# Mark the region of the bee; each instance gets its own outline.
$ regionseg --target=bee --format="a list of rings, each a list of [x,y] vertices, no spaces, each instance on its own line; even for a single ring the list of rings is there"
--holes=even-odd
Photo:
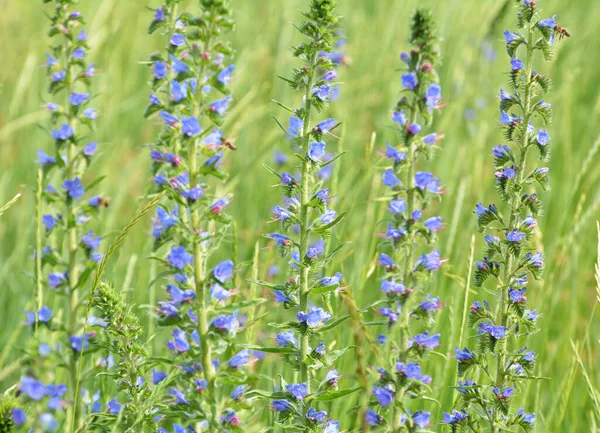
[[[223,146],[228,148],[231,150],[235,150],[237,149],[235,145],[226,137],[221,137],[221,146]]]
[[[559,38],[559,40],[561,40],[565,37],[570,37],[571,35],[569,31],[564,27],[558,24],[556,24],[553,28],[555,34],[558,34]]]
[[[103,206],[106,208],[108,208],[110,205],[110,198],[106,197],[101,197],[99,201],[99,206]]]

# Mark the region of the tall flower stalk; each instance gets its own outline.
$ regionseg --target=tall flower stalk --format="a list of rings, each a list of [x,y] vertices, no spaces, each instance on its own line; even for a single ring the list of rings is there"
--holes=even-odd
[[[421,364],[431,350],[439,346],[440,334],[430,334],[436,311],[443,307],[439,298],[428,294],[427,286],[442,263],[439,251],[430,249],[436,238],[436,232],[442,228],[442,219],[437,216],[426,216],[433,202],[443,192],[433,174],[421,170],[422,159],[431,159],[442,134],[424,131],[432,124],[435,111],[440,107],[441,93],[435,66],[439,61],[438,35],[432,13],[427,9],[418,9],[413,15],[410,41],[414,48],[409,53],[403,52],[400,57],[406,67],[401,79],[404,94],[396,105],[393,115],[398,138],[396,143],[386,143],[385,156],[394,164],[382,174],[382,180],[391,193],[387,195],[389,216],[385,241],[380,244],[379,264],[386,270],[380,284],[385,297],[378,312],[385,320],[381,324],[385,328],[378,337],[382,350],[381,363],[378,369],[379,376],[374,386],[372,408],[365,414],[368,425],[383,426],[389,432],[409,432],[424,431],[429,424],[430,413],[422,410],[420,397],[428,393],[432,378],[422,371]],[[419,403],[418,410],[412,411],[410,400],[416,398]]]
[[[475,263],[474,285],[482,288],[486,281],[493,281],[485,290],[494,295],[493,303],[477,300],[471,306],[469,316],[470,324],[476,331],[478,346],[473,349],[456,349],[459,375],[465,379],[458,382],[459,401],[453,413],[446,413],[442,422],[449,425],[452,431],[497,432],[522,430],[531,431],[536,416],[522,408],[514,410],[512,402],[530,380],[537,378],[535,371],[536,353],[525,346],[527,337],[536,332],[539,314],[528,303],[526,293],[529,278],[540,279],[543,267],[542,253],[534,252],[533,239],[536,221],[542,210],[542,202],[535,189],[549,190],[548,169],[537,164],[528,167],[531,151],[536,149],[542,163],[549,160],[550,137],[546,129],[538,129],[537,122],[548,126],[552,119],[551,105],[542,99],[551,87],[550,78],[534,70],[534,59],[539,52],[546,60],[551,60],[555,41],[555,32],[562,36],[569,34],[557,24],[555,18],[541,19],[536,1],[524,0],[519,7],[517,18],[518,32],[504,31],[507,52],[510,58],[509,91],[500,90],[500,120],[506,141],[512,145],[498,145],[493,148],[496,188],[504,210],[494,204],[487,206],[478,203],[476,211],[480,231],[487,233],[485,237],[486,248],[483,260]],[[477,384],[472,380],[478,373],[484,383]]]
[[[220,36],[233,27],[229,0],[200,0],[200,11],[177,11],[179,1],[171,0],[157,10],[149,31],[161,30],[168,40],[165,52],[152,54],[149,63],[153,76],[147,116],[159,113],[165,127],[150,147],[154,180],[158,190],[165,191],[169,200],[158,209],[153,226],[154,245],[158,255],[163,251],[164,274],[168,280],[166,297],[158,307],[159,325],[172,327],[172,339],[166,343],[171,355],[166,371],[156,370],[153,379],[155,386],[164,381],[171,383],[168,392],[171,406],[160,413],[165,417],[166,426],[195,431],[201,426],[211,431],[235,428],[241,423],[236,410],[244,407],[245,379],[244,367],[251,361],[250,351],[236,349],[235,334],[242,329],[242,318],[237,309],[257,301],[242,302],[229,300],[237,294],[233,287],[234,260],[215,261],[232,226],[232,218],[226,213],[231,197],[219,195],[216,181],[228,178],[222,164],[225,153],[234,148],[224,136],[221,130],[231,98],[229,86],[234,66],[226,63],[226,57],[232,54],[231,46]]]
[[[29,426],[35,430],[80,426],[84,408],[79,404],[65,403],[76,401],[75,394],[87,376],[78,374],[78,361],[82,355],[88,361],[93,352],[87,348],[93,343],[94,331],[83,334],[82,308],[86,302],[78,294],[86,290],[89,276],[102,256],[97,250],[103,239],[88,228],[91,222],[107,204],[106,198],[98,195],[83,198],[101,179],[86,181],[88,168],[96,153],[98,143],[91,141],[89,134],[93,131],[97,110],[91,106],[91,80],[95,73],[94,65],[89,62],[87,35],[83,27],[85,20],[81,13],[73,9],[79,1],[67,0],[44,0],[53,7],[49,17],[51,23],[49,32],[52,42],[47,53],[46,72],[49,83],[50,100],[45,106],[50,113],[52,148],[38,151],[39,172],[38,177],[35,264],[36,285],[35,294],[36,303],[34,311],[26,312],[27,323],[34,334],[25,349],[28,355],[24,374],[20,383],[21,398],[30,416],[26,418],[24,412],[15,418],[15,424]],[[64,311],[60,318],[52,312],[57,308]],[[91,366],[85,370],[88,375],[96,370]],[[66,416],[62,408],[67,408]]]
[[[336,0],[313,0],[309,11],[303,15],[307,20],[296,28],[308,39],[294,48],[294,54],[303,64],[294,70],[292,78],[284,79],[292,88],[302,94],[302,105],[294,110],[279,102],[279,105],[291,113],[288,129],[282,128],[295,147],[301,164],[298,179],[288,173],[271,170],[284,194],[284,204],[273,208],[274,220],[281,223],[282,233],[275,232],[264,235],[276,245],[282,257],[289,259],[289,280],[283,284],[258,282],[272,289],[277,303],[294,312],[294,320],[273,325],[281,330],[276,339],[276,346],[261,349],[281,354],[297,373],[283,375],[282,390],[271,394],[273,410],[277,412],[278,423],[285,429],[306,429],[333,432],[338,430],[339,423],[330,419],[325,411],[319,410],[318,402],[332,400],[359,389],[336,390],[339,376],[334,367],[335,361],[346,349],[333,350],[325,343],[326,335],[346,317],[333,319],[334,312],[318,305],[318,300],[324,301],[341,285],[343,276],[339,273],[326,277],[327,266],[341,249],[343,244],[328,251],[325,241],[330,238],[332,229],[345,216],[331,209],[331,193],[318,174],[337,159],[326,152],[327,142],[336,137],[333,132],[338,124],[334,119],[315,119],[331,102],[336,77],[335,64],[329,55],[336,47],[335,28],[339,18],[335,15]],[[324,375],[318,371],[327,369]]]

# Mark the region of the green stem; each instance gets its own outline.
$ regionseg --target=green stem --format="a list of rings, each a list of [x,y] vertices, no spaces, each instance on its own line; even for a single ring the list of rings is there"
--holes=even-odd
[[[309,206],[310,197],[309,194],[311,189],[309,169],[309,162],[306,156],[309,149],[310,128],[312,105],[312,91],[314,83],[315,65],[315,61],[316,55],[313,54],[308,61],[310,70],[304,98],[304,116],[302,136],[302,150],[304,157],[302,161],[302,187],[300,217],[300,238],[299,257],[302,262],[305,258],[308,250]],[[308,393],[310,394],[310,380],[308,368],[305,362],[308,356],[309,338],[306,333],[302,333],[300,341],[300,357],[299,361],[301,382],[306,384]],[[299,309],[306,312],[308,306],[309,290],[309,267],[302,267],[300,274],[300,304]]]

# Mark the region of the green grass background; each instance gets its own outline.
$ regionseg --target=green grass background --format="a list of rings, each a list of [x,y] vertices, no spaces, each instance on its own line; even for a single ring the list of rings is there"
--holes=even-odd
[[[466,271],[475,223],[472,210],[477,201],[496,202],[490,147],[503,141],[498,125],[497,93],[506,83],[507,57],[503,49],[501,30],[514,27],[514,12],[494,21],[504,2],[499,0],[341,0],[339,6],[351,64],[339,74],[345,83],[341,99],[331,109],[336,118],[346,123],[341,146],[349,152],[337,166],[332,186],[338,197],[337,210],[350,210],[350,216],[335,230],[334,239],[353,241],[334,266],[343,272],[359,304],[364,305],[380,296],[377,270],[373,270],[378,225],[384,206],[376,200],[382,191],[379,179],[383,164],[375,153],[389,136],[390,111],[399,95],[399,52],[407,48],[408,25],[413,7],[427,2],[434,9],[442,37],[443,65],[439,68],[446,106],[436,121],[436,129],[447,134],[440,153],[426,168],[440,176],[448,191],[438,209],[448,226],[441,235],[440,248],[449,262],[429,290],[448,302],[437,323],[444,343],[439,352],[448,357],[459,340]],[[558,44],[555,62],[536,65],[554,79],[555,91],[546,99],[553,103],[555,122],[550,129],[554,154],[550,166],[553,191],[542,194],[546,207],[537,240],[548,261],[543,283],[532,284],[528,292],[529,302],[543,314],[540,333],[531,338],[531,345],[539,354],[538,374],[552,379],[530,384],[520,395],[527,408],[538,413],[536,432],[589,432],[594,428],[593,405],[572,345],[577,348],[591,381],[599,384],[599,325],[594,277],[600,197],[599,145],[593,144],[599,134],[600,106],[599,92],[600,42],[597,31],[600,3],[596,0],[541,0],[539,5],[571,30],[573,37]],[[36,149],[50,147],[48,138],[36,124],[45,122],[45,81],[43,68],[47,25],[41,0],[0,0],[0,204],[22,191],[23,197],[0,219],[0,381],[7,385],[17,372],[16,327],[32,294],[33,193]],[[291,105],[298,102],[275,76],[288,74],[295,64],[289,47],[299,40],[292,24],[309,2],[301,0],[235,0],[236,31],[231,35],[236,51],[235,107],[225,129],[228,136],[235,137],[238,149],[227,161],[233,177],[225,188],[236,194],[231,210],[237,218],[237,260],[249,260],[260,233],[268,229],[269,208],[278,201],[270,176],[260,164],[271,161],[274,148],[285,150],[287,143],[269,115],[286,116],[271,100],[275,98]],[[108,237],[125,225],[138,207],[149,179],[149,157],[143,145],[149,142],[157,129],[141,115],[147,99],[148,69],[138,63],[163,44],[159,35],[147,36],[146,29],[151,16],[144,6],[158,6],[160,1],[130,0],[85,0],[80,7],[88,15],[93,57],[101,76],[96,78],[97,106],[101,111],[97,135],[103,151],[91,172],[108,176],[100,186],[113,202],[100,225]],[[144,305],[149,301],[149,218],[136,227],[109,266],[106,277],[124,289],[135,304]],[[426,367],[442,406],[431,405],[436,420],[451,406],[456,363],[434,355]],[[353,422],[352,399],[338,402],[332,412],[346,428]],[[353,354],[340,359],[343,386],[353,386]],[[349,327],[343,326],[332,336],[338,347],[352,343]],[[262,372],[275,377],[283,367],[275,357],[262,364]],[[272,263],[272,251],[261,250],[261,274]],[[485,50],[495,50],[497,60],[486,60]],[[480,254],[482,239],[476,236],[476,257]],[[267,339],[272,336],[263,326],[259,336]],[[278,320],[273,309],[266,321]],[[334,306],[342,310],[341,301],[334,299]]]

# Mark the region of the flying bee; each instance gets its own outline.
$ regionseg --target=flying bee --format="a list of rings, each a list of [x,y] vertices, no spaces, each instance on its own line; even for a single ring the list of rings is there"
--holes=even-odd
[[[559,40],[561,40],[565,37],[570,37],[571,35],[569,31],[564,27],[558,24],[556,24],[553,28],[555,34],[558,34],[559,38]]]
[[[233,144],[231,140],[226,137],[221,137],[221,145],[230,149],[231,150],[235,150],[237,149],[235,145]]]

